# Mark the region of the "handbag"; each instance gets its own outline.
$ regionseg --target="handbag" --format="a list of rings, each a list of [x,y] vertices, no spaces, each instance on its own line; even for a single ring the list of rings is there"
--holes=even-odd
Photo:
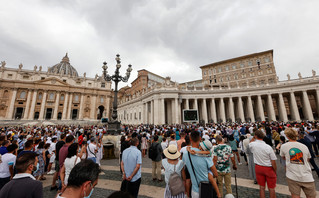
[[[198,182],[196,174],[194,170],[194,167],[192,162],[190,153],[188,152],[189,159],[191,164],[192,170],[196,180],[197,185],[198,183],[199,189],[199,198],[217,198],[217,194],[214,189],[212,185],[209,181],[201,181],[199,184]]]

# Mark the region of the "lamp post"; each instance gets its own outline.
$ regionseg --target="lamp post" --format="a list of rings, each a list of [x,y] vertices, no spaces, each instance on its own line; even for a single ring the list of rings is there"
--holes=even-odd
[[[107,64],[108,63],[104,62],[102,67],[103,71],[103,78],[107,81],[114,81],[115,85],[114,95],[112,117],[108,124],[108,132],[112,133],[117,134],[121,133],[121,129],[120,124],[121,124],[117,119],[118,115],[117,114],[117,101],[118,87],[118,83],[122,81],[125,82],[127,82],[130,76],[130,74],[132,70],[132,65],[128,65],[126,76],[122,77],[120,74],[119,70],[121,67],[121,61],[120,56],[121,55],[117,54],[115,59],[117,63],[116,66],[116,70],[114,75],[109,75],[107,71]]]

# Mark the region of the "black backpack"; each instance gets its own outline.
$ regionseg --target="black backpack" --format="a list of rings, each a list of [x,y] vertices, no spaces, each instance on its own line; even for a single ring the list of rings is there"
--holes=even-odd
[[[148,155],[151,160],[154,161],[156,159],[157,155],[157,149],[158,143],[156,144],[157,143],[152,143],[149,149]]]

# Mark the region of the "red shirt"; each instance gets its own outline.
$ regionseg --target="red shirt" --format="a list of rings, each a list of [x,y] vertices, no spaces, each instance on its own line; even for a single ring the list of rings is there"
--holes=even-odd
[[[59,154],[59,161],[60,171],[61,169],[64,164],[64,162],[66,158],[68,153],[68,149],[69,145],[64,144],[62,148],[60,149]]]

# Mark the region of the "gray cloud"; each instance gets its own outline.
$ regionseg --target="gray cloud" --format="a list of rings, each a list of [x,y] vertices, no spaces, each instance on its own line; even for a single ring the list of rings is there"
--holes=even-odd
[[[0,1],[0,60],[6,60],[8,67],[16,67],[22,62],[26,68],[31,68],[35,65],[51,66],[59,62],[67,51],[72,63],[81,75],[85,72],[92,77],[97,73],[101,74],[101,67],[104,60],[109,64],[110,72],[114,72],[115,58],[116,53],[121,53],[124,74],[127,65],[131,63],[134,69],[132,74],[131,81],[137,76],[137,71],[144,68],[163,76],[171,76],[173,80],[180,82],[201,79],[201,73],[199,66],[226,59],[266,50],[274,49],[274,58],[278,76],[282,79],[286,79],[286,74],[290,73],[295,78],[300,70],[303,76],[311,76],[311,69],[318,71],[319,56],[318,51],[319,19],[316,8],[319,7],[319,2],[314,0],[300,2],[296,0],[269,1],[253,0],[240,1],[204,0],[200,1],[190,0],[142,0],[130,1],[120,0],[116,1],[94,0],[90,1],[78,0],[56,0],[42,1],[38,0],[26,1],[12,0],[8,1]]]

